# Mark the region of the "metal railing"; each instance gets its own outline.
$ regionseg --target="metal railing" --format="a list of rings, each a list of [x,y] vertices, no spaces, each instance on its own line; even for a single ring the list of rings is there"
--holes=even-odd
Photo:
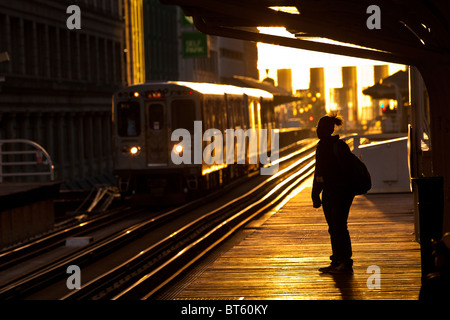
[[[6,177],[18,177],[41,176],[49,176],[51,181],[54,181],[54,165],[48,152],[39,144],[33,141],[25,139],[11,139],[1,140],[0,138],[0,183],[3,183],[3,179]],[[10,145],[18,144],[25,145],[21,150],[3,150],[4,146],[9,144]],[[24,167],[26,166],[35,166],[35,171],[17,170],[18,167]],[[4,170],[5,167],[15,167],[16,171],[10,170]],[[43,171],[38,171],[43,166],[47,166],[47,170]],[[12,161],[4,161],[4,155],[10,160],[13,159]],[[29,146],[33,149],[26,150],[25,146]],[[15,160],[19,157],[20,161]]]

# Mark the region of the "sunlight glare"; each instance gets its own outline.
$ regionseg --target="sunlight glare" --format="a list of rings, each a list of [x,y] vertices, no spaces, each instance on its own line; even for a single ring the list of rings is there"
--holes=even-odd
[[[292,69],[292,86],[294,90],[301,89],[308,89],[310,80],[310,68],[314,68],[323,67],[325,75],[325,99],[327,102],[327,112],[334,107],[328,103],[332,100],[330,96],[332,88],[338,88],[342,87],[342,75],[341,68],[345,66],[356,66],[358,75],[358,101],[359,107],[370,105],[370,97],[363,95],[362,92],[363,88],[374,85],[374,79],[373,66],[378,65],[389,65],[389,74],[393,74],[399,70],[405,70],[405,66],[386,62],[345,56],[300,49],[285,47],[263,43],[258,43],[258,68],[260,76],[260,80],[269,77],[275,80],[275,85],[277,85],[277,69]],[[258,28],[261,33],[290,38],[296,37],[283,27],[261,27]],[[310,41],[315,41],[334,44],[339,44],[339,43],[332,40],[319,38]],[[350,46],[350,44],[341,44]]]

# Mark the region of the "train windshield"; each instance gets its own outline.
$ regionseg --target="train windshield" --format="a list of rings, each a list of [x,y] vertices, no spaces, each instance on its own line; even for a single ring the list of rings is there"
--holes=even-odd
[[[153,103],[148,106],[149,121],[149,127],[153,130],[162,130],[164,125],[164,106],[160,103]]]
[[[141,131],[140,124],[140,110],[139,103],[135,101],[130,101],[128,102],[120,102],[117,109],[118,111],[118,134],[123,137],[134,137],[139,136]]]
[[[195,102],[192,100],[185,99],[183,100],[177,100],[173,101],[171,107],[172,117],[172,130],[177,130],[175,129],[183,128],[188,130],[192,133],[194,131],[195,111]]]

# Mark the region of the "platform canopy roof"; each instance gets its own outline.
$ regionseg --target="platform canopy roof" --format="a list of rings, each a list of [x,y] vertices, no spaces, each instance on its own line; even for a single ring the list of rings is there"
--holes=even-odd
[[[159,0],[164,4],[179,5],[187,16],[193,16],[196,27],[201,31],[208,34],[281,45],[291,47],[403,64],[416,65],[429,63],[450,65],[450,1],[442,0]],[[255,27],[285,27],[295,38],[281,37],[259,33]],[[369,9],[374,4],[380,9],[380,29],[368,29],[367,20],[376,12]],[[320,42],[321,39],[330,39],[337,42]]]
[[[403,99],[408,99],[409,90],[408,81],[408,72],[400,70],[392,75],[382,79],[378,83],[363,90],[363,93],[370,96],[374,99],[396,99],[398,98],[397,94],[400,94]]]

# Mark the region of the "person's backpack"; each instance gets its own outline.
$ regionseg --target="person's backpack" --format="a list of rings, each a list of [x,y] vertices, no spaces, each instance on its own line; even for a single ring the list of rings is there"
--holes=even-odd
[[[351,158],[350,156],[351,162],[349,167],[350,175],[350,179],[353,193],[356,195],[360,195],[365,194],[370,190],[372,186],[370,174],[366,166],[355,154],[351,153]]]
[[[347,165],[350,183],[353,194],[358,195],[366,194],[370,190],[372,186],[371,177],[369,172],[365,164],[354,154],[350,152],[349,162]],[[336,142],[334,145],[334,151],[337,156],[338,154],[338,147]]]

